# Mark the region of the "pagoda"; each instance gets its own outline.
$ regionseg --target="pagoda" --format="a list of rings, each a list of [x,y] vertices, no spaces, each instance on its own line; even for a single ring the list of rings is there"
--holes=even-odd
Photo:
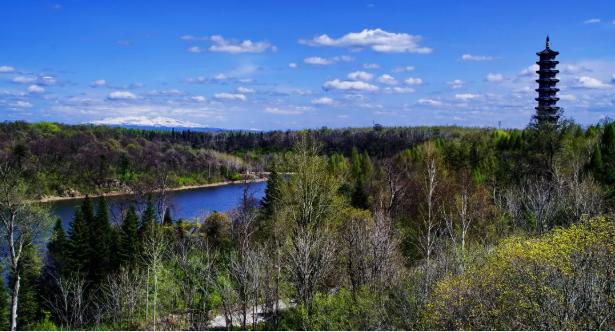
[[[559,52],[555,51],[550,48],[550,41],[547,35],[545,49],[536,53],[539,57],[539,61],[536,62],[540,68],[536,72],[540,77],[536,81],[540,86],[534,91],[538,92],[538,98],[534,98],[538,103],[534,117],[534,121],[539,125],[544,124],[556,124],[561,114],[561,109],[555,105],[559,99],[555,96],[559,90],[556,85],[559,80],[555,77],[559,71],[555,68],[558,63],[555,59]]]

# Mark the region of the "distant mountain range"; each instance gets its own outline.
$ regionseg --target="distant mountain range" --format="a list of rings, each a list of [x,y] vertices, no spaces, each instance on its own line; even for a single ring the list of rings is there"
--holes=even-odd
[[[181,131],[186,130],[204,132],[217,132],[226,131],[229,129],[214,128],[191,122],[178,120],[166,117],[162,117],[148,118],[144,116],[125,116],[127,117],[107,118],[101,120],[89,122],[98,125],[104,125],[112,127],[117,127],[147,130],[162,130],[166,131],[177,130]]]

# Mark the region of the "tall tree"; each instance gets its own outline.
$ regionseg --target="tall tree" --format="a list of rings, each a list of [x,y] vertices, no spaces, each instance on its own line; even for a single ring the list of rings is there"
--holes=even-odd
[[[151,193],[147,198],[146,207],[144,211],[141,216],[141,219],[139,227],[139,233],[141,237],[148,231],[156,224],[156,212],[155,205]]]
[[[119,253],[120,265],[129,266],[135,262],[138,255],[139,250],[138,221],[135,206],[131,205],[128,210],[121,227]]]
[[[89,263],[88,269],[90,274],[90,279],[95,283],[99,282],[103,278],[105,274],[110,272],[111,264],[111,249],[113,245],[113,236],[109,218],[109,211],[107,202],[104,196],[99,196],[96,213],[89,225],[90,242]]]
[[[20,304],[18,308],[18,316],[17,323],[20,330],[27,330],[32,328],[32,325],[41,320],[43,316],[40,304],[41,300],[38,286],[42,267],[41,258],[37,249],[34,245],[30,244],[23,249],[23,255],[20,261],[20,269],[22,274],[21,279],[21,284],[22,290],[20,296]],[[15,275],[11,274],[10,283],[12,284],[16,279]]]
[[[171,214],[171,210],[170,207],[167,207],[165,211],[163,224],[166,225],[173,225],[173,219]]]
[[[19,172],[7,165],[2,165],[0,169],[0,225],[5,242],[12,279],[11,286],[11,330],[17,330],[17,322],[21,280],[24,274],[23,266],[21,262],[24,252],[29,246],[33,246],[37,243],[46,235],[51,223],[48,214],[31,203],[26,194],[26,187]]]
[[[72,272],[84,274],[87,273],[87,266],[89,257],[90,245],[90,234],[88,226],[86,223],[82,209],[78,208],[75,213],[74,219],[72,220],[69,232],[68,250],[69,256],[68,263]]]

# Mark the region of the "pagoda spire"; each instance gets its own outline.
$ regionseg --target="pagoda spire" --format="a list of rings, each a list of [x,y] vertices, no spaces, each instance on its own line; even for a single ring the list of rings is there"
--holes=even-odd
[[[557,93],[559,90],[556,86],[559,81],[556,76],[559,71],[555,68],[558,63],[555,59],[559,52],[553,51],[550,47],[550,40],[547,34],[545,45],[545,49],[536,53],[539,57],[539,61],[536,62],[540,68],[536,73],[540,76],[536,81],[539,87],[534,91],[538,92],[538,98],[534,98],[538,103],[536,108],[536,113],[533,118],[536,124],[556,124],[561,114],[561,109],[556,106],[558,100]]]

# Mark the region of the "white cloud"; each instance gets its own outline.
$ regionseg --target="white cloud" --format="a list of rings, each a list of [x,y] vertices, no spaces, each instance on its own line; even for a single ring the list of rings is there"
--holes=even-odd
[[[378,82],[388,85],[397,85],[398,83],[398,81],[392,76],[388,74],[383,74],[378,78]]]
[[[31,108],[33,106],[30,102],[26,101],[18,100],[20,101],[16,101],[12,106],[18,108]]]
[[[44,93],[45,91],[46,90],[42,87],[38,85],[32,84],[34,85],[30,85],[27,90],[30,93]]]
[[[456,89],[463,87],[463,86],[465,83],[465,82],[459,79],[456,79],[447,83],[451,88]]]
[[[403,81],[407,84],[410,85],[421,85],[423,82],[424,81],[420,78],[419,78],[410,77]]]
[[[270,43],[266,42],[254,42],[250,40],[245,40],[240,42],[236,41],[227,40],[223,37],[219,35],[214,35],[209,39],[214,43],[209,47],[209,51],[214,52],[218,52],[234,54],[247,53],[261,53],[271,49],[275,52],[275,48]]]
[[[159,116],[157,117],[149,118],[145,116],[126,116],[122,117],[111,117],[100,120],[89,122],[97,125],[134,125],[138,126],[161,127],[180,127],[189,128],[204,127],[203,125],[196,123],[185,121],[178,120],[171,118]]]
[[[321,105],[332,105],[336,102],[331,98],[327,97],[320,97],[322,98],[318,98],[311,101],[312,104]]]
[[[266,113],[282,115],[298,115],[303,113],[304,112],[298,109],[283,109],[276,107],[266,107],[265,110]]]
[[[15,69],[13,67],[4,65],[2,66],[0,66],[0,73],[9,73],[14,71]]]
[[[590,18],[592,19],[588,19],[583,22],[585,24],[596,24],[601,22],[601,19],[597,18]]]
[[[485,79],[489,82],[496,83],[504,81],[504,79],[505,79],[503,75],[499,73],[489,73],[486,77]]]
[[[603,89],[610,88],[613,86],[598,79],[587,76],[582,76],[577,79],[577,86],[582,88],[593,89]]]
[[[19,75],[21,76],[16,76],[12,78],[12,82],[16,83],[25,84],[33,83],[37,81],[37,78],[33,76],[25,76]]]
[[[539,66],[537,64],[533,64],[520,71],[519,76],[537,76],[536,71],[539,70]]]
[[[315,65],[328,65],[333,64],[333,61],[329,59],[324,58],[315,56],[311,57],[309,57],[304,59],[304,61],[306,64]]]
[[[191,100],[197,102],[205,102],[206,100],[206,98],[202,96],[198,95],[200,96],[194,96],[190,97]]]
[[[422,37],[417,35],[412,35],[405,33],[393,33],[385,31],[381,29],[365,29],[359,32],[349,33],[337,39],[332,38],[325,34],[314,38],[308,41],[304,40],[300,40],[301,43],[307,44],[313,46],[331,46],[340,47],[363,48],[367,47],[377,52],[386,53],[431,53],[432,49],[427,47],[423,47],[419,45]]]
[[[210,37],[204,36],[185,35],[184,35],[180,37],[181,40],[188,41],[206,41],[210,39],[208,38]]]
[[[404,72],[408,72],[416,70],[414,66],[404,66],[402,67],[397,67],[393,69],[393,72],[399,73]]]
[[[417,103],[420,105],[429,106],[440,106],[443,104],[442,102],[438,100],[425,98],[420,98],[422,99],[418,99]]]
[[[245,101],[248,99],[247,98],[244,94],[236,93],[217,93],[213,95],[216,99],[223,100],[234,100]]]
[[[102,87],[107,85],[107,81],[103,79],[98,79],[100,80],[96,80],[92,82],[91,82],[90,86],[93,87]]]
[[[298,68],[298,65],[295,63],[289,63],[288,66],[289,68],[294,69]]]
[[[347,77],[349,80],[358,81],[369,81],[373,78],[373,74],[363,71],[356,71],[348,74]]]
[[[568,101],[574,101],[578,98],[575,95],[571,94],[560,94],[559,97],[561,100]]]
[[[219,81],[226,80],[229,78],[225,75],[226,74],[220,73],[216,75],[215,74],[214,79]]]
[[[476,94],[467,93],[464,93],[460,94],[455,94],[455,98],[463,101],[467,101],[471,100],[476,99],[480,96]]]
[[[304,63],[312,65],[329,65],[334,63],[334,61],[332,60],[316,56],[312,56],[314,57],[309,57],[304,59]]]
[[[385,93],[392,93],[403,94],[412,93],[416,91],[412,88],[408,87],[386,87],[384,90]]]
[[[241,87],[241,86],[237,88],[237,92],[244,94],[250,94],[255,92],[255,90],[251,88]]]
[[[203,52],[203,49],[201,47],[197,46],[192,46],[187,49],[188,52],[193,53],[199,53]]]
[[[365,63],[367,64],[363,64],[363,68],[368,69],[379,69],[380,67],[380,65],[375,63]]]
[[[467,54],[463,54],[460,58],[464,61],[489,61],[495,59],[491,56],[477,55]]]
[[[366,82],[358,81],[343,81],[338,79],[334,79],[336,80],[327,81],[322,85],[325,90],[335,89],[336,90],[345,90],[372,91],[376,91],[380,89],[376,86]]]
[[[134,93],[127,91],[114,91],[109,94],[107,98],[113,100],[132,100],[137,99],[137,97]]]

